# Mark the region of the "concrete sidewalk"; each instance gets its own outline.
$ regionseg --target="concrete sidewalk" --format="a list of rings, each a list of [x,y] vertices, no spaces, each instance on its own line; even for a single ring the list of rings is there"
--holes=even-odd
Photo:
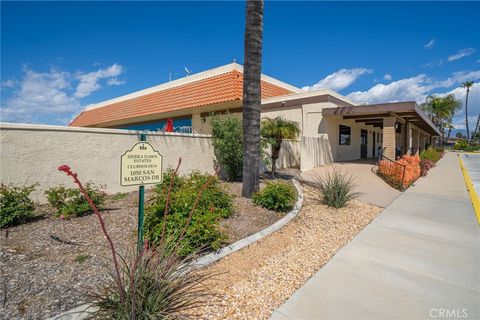
[[[301,178],[308,180],[313,180],[318,176],[324,176],[328,173],[332,173],[334,170],[351,175],[354,179],[355,184],[354,191],[360,193],[358,199],[361,201],[385,208],[393,202],[393,201],[402,193],[389,185],[373,172],[372,170],[375,166],[375,160],[368,159],[370,160],[362,160],[346,162],[337,162],[312,169],[301,173]]]
[[[429,174],[426,178],[422,178],[387,207],[382,214],[339,252],[283,305],[273,313],[272,319],[458,319],[480,319],[480,230],[465,186],[456,154],[448,153]]]

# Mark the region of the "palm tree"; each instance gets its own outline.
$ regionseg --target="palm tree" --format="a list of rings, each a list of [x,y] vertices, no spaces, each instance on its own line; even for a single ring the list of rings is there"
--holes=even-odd
[[[273,119],[267,118],[263,119],[261,123],[261,133],[262,137],[267,138],[271,146],[272,172],[272,178],[275,178],[276,164],[276,160],[278,159],[281,148],[282,141],[285,139],[296,139],[300,133],[300,129],[298,123],[293,121],[287,120],[281,117],[277,117]]]
[[[479,138],[480,138],[477,134],[478,132],[480,121],[480,111],[478,116],[474,132],[472,136],[472,139],[476,141],[476,140],[480,140]]]
[[[446,129],[447,127],[448,131],[446,141],[448,141],[451,135],[451,134],[452,129],[456,129],[455,128],[452,124],[451,121],[449,124],[448,122]]]
[[[461,107],[461,103],[457,100],[456,100],[454,94],[450,94],[444,97],[432,95],[427,97],[426,101],[421,105],[422,110],[424,110],[435,125],[439,128],[442,135],[442,144],[444,140],[445,129],[449,129],[448,138],[450,135],[451,125],[455,111]]]
[[[260,115],[261,93],[261,69],[262,53],[263,31],[263,18],[264,4],[263,0],[247,0],[246,5],[246,20],[244,44],[244,71],[243,94],[243,177],[242,196],[247,197],[251,197],[253,193],[259,190],[260,142]]]
[[[474,82],[472,81],[469,81],[462,83],[462,87],[466,89],[466,94],[465,111],[466,133],[467,131],[467,141],[471,140],[470,139],[469,129],[468,116],[468,100],[470,88],[472,87]]]

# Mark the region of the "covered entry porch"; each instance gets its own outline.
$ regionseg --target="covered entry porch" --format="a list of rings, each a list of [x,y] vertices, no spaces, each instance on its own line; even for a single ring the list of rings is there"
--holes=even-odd
[[[382,151],[384,156],[393,160],[405,154],[418,154],[424,150],[428,145],[433,143],[432,138],[441,135],[439,131],[423,111],[419,107],[416,102],[407,102],[391,103],[356,106],[348,106],[333,108],[325,108],[321,111],[324,118],[337,122],[346,121],[353,122],[361,126],[360,135],[359,139],[351,139],[358,141],[362,159],[368,155],[377,156],[377,149]],[[342,136],[342,130],[344,126],[339,125],[339,141],[341,144]],[[368,137],[369,133],[373,134],[373,139]],[[374,148],[373,153],[367,151]]]

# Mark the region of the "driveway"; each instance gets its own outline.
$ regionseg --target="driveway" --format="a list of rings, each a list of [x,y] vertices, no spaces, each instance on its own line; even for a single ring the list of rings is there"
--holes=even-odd
[[[306,180],[312,181],[318,176],[324,176],[328,173],[337,170],[349,174],[354,178],[355,184],[355,191],[360,193],[359,200],[368,203],[382,207],[386,207],[401,194],[401,192],[393,188],[376,175],[372,170],[375,165],[375,161],[369,160],[357,160],[359,161],[344,162],[340,162],[315,168],[301,173],[301,177]]]
[[[480,319],[480,229],[463,179],[456,154],[448,153],[429,174],[403,193],[368,226],[340,251],[284,304],[272,314],[272,319],[458,319]]]

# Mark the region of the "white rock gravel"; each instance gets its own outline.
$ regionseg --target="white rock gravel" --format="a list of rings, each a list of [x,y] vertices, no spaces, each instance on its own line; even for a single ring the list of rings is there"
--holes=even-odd
[[[207,271],[218,275],[215,280],[209,283],[210,291],[219,297],[201,310],[196,312],[203,315],[208,319],[268,319],[273,311],[285,301],[318,270],[342,247],[367,225],[381,212],[382,208],[371,205],[355,200],[348,203],[347,207],[338,210],[330,208],[320,203],[320,194],[313,188],[304,185],[305,199],[304,206],[298,216],[286,226],[277,232],[242,250],[228,256],[209,267]]]

